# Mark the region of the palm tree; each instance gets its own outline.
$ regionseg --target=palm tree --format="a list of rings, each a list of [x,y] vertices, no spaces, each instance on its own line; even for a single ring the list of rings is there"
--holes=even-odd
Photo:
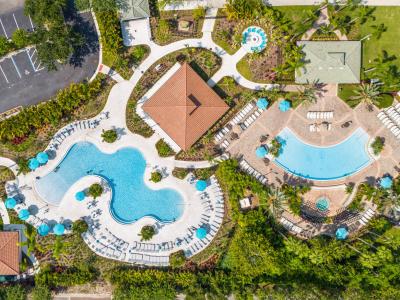
[[[279,188],[271,188],[268,195],[269,196],[270,204],[272,210],[273,216],[274,214],[275,218],[280,215],[283,211],[283,206],[287,201],[287,197],[285,193]]]
[[[396,216],[396,212],[400,207],[400,195],[395,193],[392,191],[390,191],[387,196],[383,197],[382,202],[382,209],[388,211],[389,215],[394,216]]]
[[[381,37],[383,33],[387,31],[387,26],[386,26],[382,23],[378,25],[373,25],[370,27],[374,29],[374,31],[373,35],[375,35],[377,40],[379,40]]]
[[[26,241],[18,243],[18,245],[22,247],[25,246],[27,247],[27,254],[29,255],[36,250],[42,251],[41,250],[40,245],[36,243],[36,237],[37,233],[33,226],[29,226],[24,230],[24,234],[26,238]]]
[[[355,95],[350,97],[351,100],[355,100],[367,104],[368,107],[372,109],[373,105],[378,105],[379,103],[380,97],[381,91],[380,93],[380,88],[381,87],[376,84],[372,83],[367,84],[361,83],[358,88],[359,89],[352,90]]]

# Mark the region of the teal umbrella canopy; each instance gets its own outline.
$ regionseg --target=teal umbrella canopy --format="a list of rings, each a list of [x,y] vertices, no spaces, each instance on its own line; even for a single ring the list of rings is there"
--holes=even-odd
[[[39,152],[36,156],[37,161],[41,164],[45,164],[47,163],[49,158],[47,153],[45,152]]]
[[[380,181],[380,186],[384,189],[390,189],[392,186],[393,185],[393,181],[391,177],[389,176],[384,176]]]
[[[199,191],[204,191],[207,187],[207,182],[204,180],[198,180],[196,183],[196,189]]]
[[[196,232],[196,237],[200,239],[204,239],[205,238],[207,234],[207,230],[205,228],[201,227],[197,229]]]
[[[30,212],[26,209],[22,209],[19,213],[18,215],[20,219],[24,221],[28,219],[30,215]]]
[[[257,102],[257,107],[260,109],[265,110],[268,106],[269,103],[266,98],[259,98]]]
[[[78,201],[82,201],[84,200],[86,195],[85,196],[85,192],[81,191],[77,192],[75,195],[75,199]]]
[[[291,103],[287,100],[282,100],[279,104],[279,110],[283,112],[285,112],[289,110],[291,106]]]
[[[261,146],[257,148],[256,151],[256,156],[259,158],[265,158],[265,157],[268,153],[268,151],[266,147],[265,146]]]
[[[53,230],[54,234],[59,236],[64,234],[65,228],[65,226],[63,224],[59,223],[58,223],[54,226]]]
[[[343,227],[341,227],[336,230],[336,239],[340,240],[344,240],[348,237],[349,233],[347,229]]]
[[[34,170],[38,168],[40,164],[38,160],[35,158],[31,158],[28,163],[28,167],[32,170]]]
[[[47,236],[50,230],[50,227],[46,224],[44,223],[42,224],[38,227],[37,231],[40,236]]]
[[[7,209],[11,209],[15,208],[16,204],[16,200],[12,197],[10,197],[6,199],[5,204],[5,205]]]

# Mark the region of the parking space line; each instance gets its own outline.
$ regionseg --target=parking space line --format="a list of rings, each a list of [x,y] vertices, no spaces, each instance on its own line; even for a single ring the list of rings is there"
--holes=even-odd
[[[5,74],[0,64],[0,69],[7,82],[8,83],[9,83],[8,79]]]
[[[5,30],[3,23],[0,17],[0,24],[4,32],[7,39],[9,38],[6,31]]]
[[[14,14],[13,12],[13,17],[15,22],[18,29],[20,29]]]
[[[22,78],[22,77],[18,68],[13,58],[13,56],[10,57],[17,72],[20,78]]]
[[[32,20],[29,14],[28,16],[31,24],[32,30],[34,30],[34,28]]]
[[[34,62],[32,60],[28,50],[25,51],[27,51],[27,55],[34,71],[35,73],[37,71],[35,67]]]

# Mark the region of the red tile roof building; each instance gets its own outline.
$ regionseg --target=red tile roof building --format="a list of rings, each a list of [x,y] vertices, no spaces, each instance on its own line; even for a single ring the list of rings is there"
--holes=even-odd
[[[0,232],[0,275],[19,275],[19,260],[20,250],[18,245],[19,239],[19,233],[15,231],[6,232],[6,231]]]

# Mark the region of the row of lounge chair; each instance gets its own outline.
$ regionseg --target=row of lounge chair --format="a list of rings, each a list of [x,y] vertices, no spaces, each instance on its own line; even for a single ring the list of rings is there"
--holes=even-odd
[[[254,177],[260,182],[263,184],[266,184],[267,182],[267,178],[252,167],[248,164],[246,160],[242,159],[239,164],[242,169],[250,175]]]
[[[307,113],[307,119],[332,119],[334,115],[333,111],[320,111],[322,112],[315,111],[311,111]]]
[[[392,106],[385,110],[380,112],[377,116],[385,126],[388,129],[392,132],[394,136],[400,139],[400,103],[394,107]]]
[[[259,110],[254,111],[244,122],[239,124],[242,130],[246,130],[261,114],[262,110],[258,109]]]
[[[326,131],[330,131],[332,128],[332,123],[324,122],[320,124],[314,123],[309,125],[309,131],[312,132],[319,132],[321,131],[321,127],[320,127],[322,124],[322,128],[326,130]]]
[[[300,234],[303,230],[302,228],[296,225],[290,221],[283,217],[281,217],[280,221],[283,226],[289,231],[293,232],[297,234]]]
[[[154,252],[167,251],[171,251],[174,247],[174,246],[173,242],[169,241],[171,242],[167,242],[159,244],[148,243],[134,242],[130,250],[128,250],[132,253],[133,252],[143,251],[141,252]]]
[[[128,261],[132,263],[139,264],[151,265],[156,266],[168,266],[169,264],[169,256],[155,256],[143,254],[135,253],[131,253],[128,258]]]
[[[366,212],[362,215],[360,219],[358,220],[361,225],[366,226],[370,219],[374,216],[375,212],[370,208],[368,208]]]

